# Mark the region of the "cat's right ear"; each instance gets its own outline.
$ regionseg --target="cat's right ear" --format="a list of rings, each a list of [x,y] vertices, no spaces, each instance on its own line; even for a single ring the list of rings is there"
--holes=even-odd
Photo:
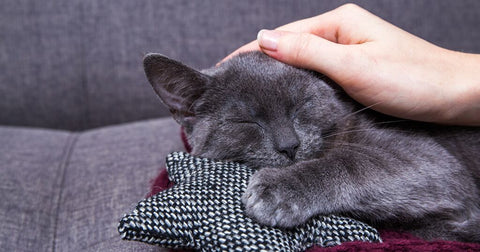
[[[160,54],[149,53],[145,56],[143,62],[146,75],[150,83],[165,105],[167,105],[174,119],[180,124],[188,128],[191,127],[195,120],[195,111],[193,111],[193,104],[204,92],[206,86],[210,80],[210,77],[177,61],[171,59]]]

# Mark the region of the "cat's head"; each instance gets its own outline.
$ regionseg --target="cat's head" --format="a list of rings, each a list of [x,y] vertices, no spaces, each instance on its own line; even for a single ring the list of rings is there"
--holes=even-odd
[[[311,159],[320,156],[325,142],[323,136],[335,129],[349,111],[336,95],[331,85],[322,80],[321,76],[312,72],[295,68],[279,62],[259,52],[240,54],[221,65],[200,72],[159,54],[148,54],[144,60],[145,71],[149,81],[163,102],[170,110],[175,120],[185,129],[193,154],[210,158],[243,162],[255,167],[282,167],[298,161]]]

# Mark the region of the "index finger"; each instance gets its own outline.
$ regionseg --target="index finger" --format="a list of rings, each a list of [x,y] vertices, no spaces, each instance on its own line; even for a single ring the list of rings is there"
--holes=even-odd
[[[275,30],[289,31],[294,32],[308,32],[312,31],[315,22],[314,21],[315,17],[311,18],[309,18],[293,22],[276,28]],[[217,62],[217,66],[220,64],[236,55],[244,52],[260,50],[260,46],[258,44],[257,40],[254,40],[242,46],[231,53],[223,59],[218,63]]]

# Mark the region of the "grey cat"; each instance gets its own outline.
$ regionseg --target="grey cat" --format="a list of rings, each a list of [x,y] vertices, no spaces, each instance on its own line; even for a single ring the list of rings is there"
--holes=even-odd
[[[193,154],[215,159],[241,162],[259,169],[251,179],[243,199],[247,214],[263,224],[288,228],[302,223],[314,215],[335,213],[354,217],[378,227],[402,229],[427,239],[442,239],[480,242],[480,128],[442,126],[390,118],[363,107],[352,100],[334,83],[322,75],[283,64],[259,52],[242,54],[218,66],[200,72],[159,54],[148,54],[144,60],[145,72],[155,91],[170,110],[175,120],[184,127]]]

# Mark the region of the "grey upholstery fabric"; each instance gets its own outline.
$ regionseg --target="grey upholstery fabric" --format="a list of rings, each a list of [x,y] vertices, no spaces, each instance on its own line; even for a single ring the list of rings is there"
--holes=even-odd
[[[149,251],[156,248],[137,243],[122,241],[117,230],[119,218],[128,211],[149,192],[149,182],[163,166],[166,155],[173,151],[183,150],[178,126],[172,119],[159,119],[116,126],[112,126],[79,133],[72,133],[61,131],[6,127],[0,127],[0,202],[0,217],[2,221],[0,228],[0,245],[2,251],[130,251],[138,249]]]
[[[13,125],[25,125],[76,130],[86,129],[110,124],[168,115],[166,111],[155,96],[148,84],[141,68],[142,57],[147,52],[159,52],[198,68],[209,67],[240,45],[254,39],[258,30],[262,28],[272,28],[291,21],[311,16],[334,8],[347,1],[323,1],[315,0],[281,1],[272,0],[264,1],[247,0],[209,1],[169,0],[163,1],[95,0],[47,1],[25,0],[2,0],[0,4],[0,109],[0,124]],[[400,0],[396,1],[364,0],[355,2],[401,27],[441,46],[469,52],[480,52],[480,35],[478,31],[480,2],[475,0],[452,1],[448,0]]]
[[[52,244],[55,231],[55,218],[57,214],[59,190],[62,185],[62,176],[70,150],[75,137],[67,132],[48,130],[35,130],[24,128],[0,127],[0,218],[2,222],[0,229],[0,242],[2,250],[25,251],[48,251]]]

